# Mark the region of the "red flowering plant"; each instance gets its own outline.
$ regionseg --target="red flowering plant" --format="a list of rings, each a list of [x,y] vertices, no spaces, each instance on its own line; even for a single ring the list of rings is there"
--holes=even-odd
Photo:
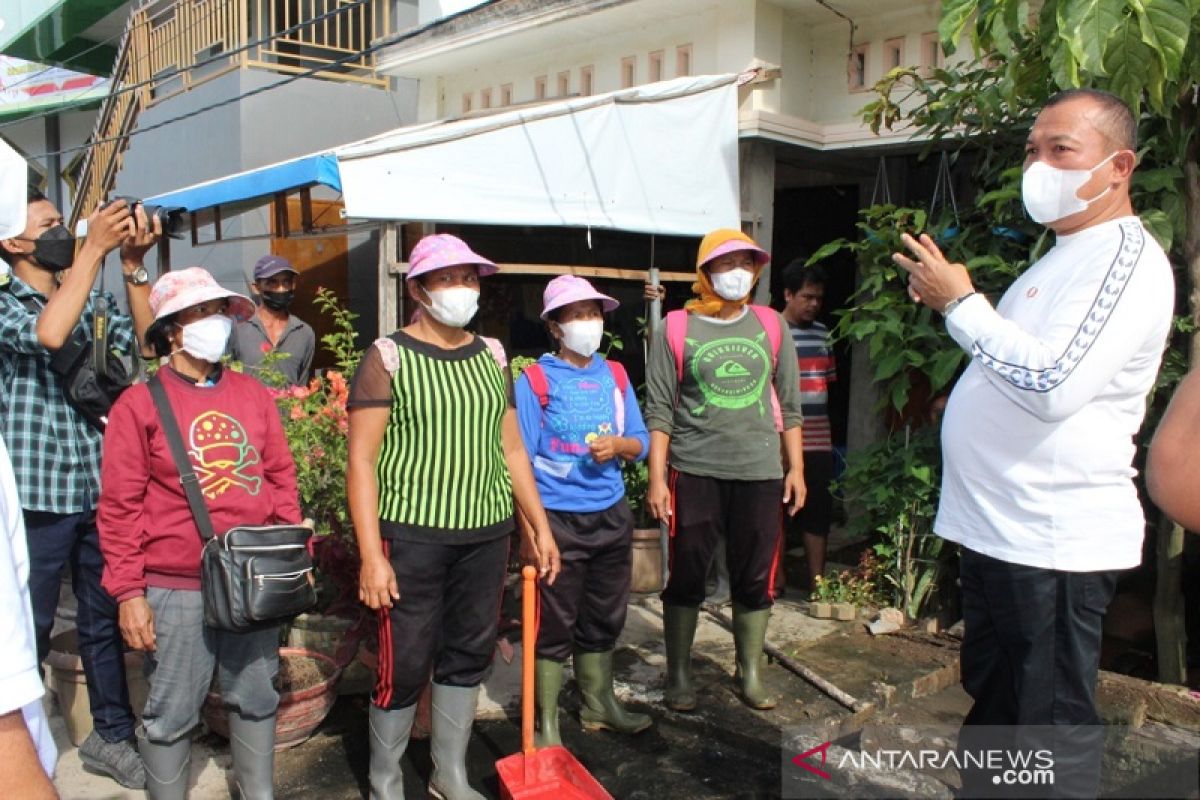
[[[359,573],[359,556],[349,515],[345,483],[348,443],[348,376],[352,376],[362,355],[356,345],[353,321],[357,316],[343,306],[332,291],[320,287],[314,300],[319,311],[332,319],[335,330],[321,338],[325,349],[333,355],[336,367],[319,371],[306,386],[284,386],[284,381],[266,381],[279,386],[270,390],[280,410],[287,440],[295,461],[301,509],[315,524],[315,534],[312,545],[314,564],[317,570],[320,607],[326,613],[354,616],[358,614],[357,588]]]

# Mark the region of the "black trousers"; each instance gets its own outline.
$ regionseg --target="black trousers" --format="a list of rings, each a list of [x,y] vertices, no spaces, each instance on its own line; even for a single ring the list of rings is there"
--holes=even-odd
[[[1095,702],[1103,619],[1116,587],[1117,571],[1071,572],[1013,564],[963,548],[960,567],[965,632],[960,654],[962,685],[975,702],[965,720],[959,747],[973,743],[994,745],[999,737],[1010,736],[1016,741],[1041,742],[1048,737],[1070,745],[1056,753],[1056,794],[1063,796],[1096,796],[1103,734]],[[963,774],[965,796],[997,796],[990,778],[976,783],[979,776]],[[983,731],[982,726],[1020,726],[1009,732]]]
[[[772,607],[773,572],[777,567],[778,542],[781,535],[782,479],[755,481],[722,480],[673,471],[671,475],[673,508],[670,544],[670,577],[661,597],[663,604],[698,608],[705,596],[708,571],[721,534],[725,536],[726,556],[733,602],[749,610],[759,610]]]
[[[585,652],[604,652],[613,649],[625,622],[631,579],[633,515],[626,501],[622,500],[601,512],[573,513],[546,510],[560,555],[561,570],[553,585],[540,582],[541,614],[537,645],[537,657],[563,661],[572,653],[572,645]]]
[[[383,709],[400,709],[414,704],[432,675],[435,684],[470,688],[483,682],[491,665],[499,624],[499,610],[507,564],[509,536],[481,543],[459,545],[385,541],[384,546],[396,576],[400,596],[391,609],[379,609],[379,665],[373,703]]]

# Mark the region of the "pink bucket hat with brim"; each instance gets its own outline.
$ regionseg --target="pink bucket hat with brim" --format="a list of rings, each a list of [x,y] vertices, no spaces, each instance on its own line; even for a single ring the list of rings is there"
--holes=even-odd
[[[593,300],[600,302],[603,312],[609,312],[619,307],[619,302],[611,297],[600,293],[584,278],[570,274],[558,276],[549,282],[543,293],[544,308],[540,316],[545,321],[553,311],[578,301]]]
[[[754,242],[752,238],[741,231],[733,229],[718,229],[707,234],[702,241],[698,252],[697,265],[698,269],[713,260],[725,254],[742,250],[751,252],[756,264],[761,267],[770,261],[770,254]]]
[[[228,300],[228,315],[238,321],[245,321],[255,314],[254,304],[246,297],[222,287],[208,271],[199,267],[191,267],[181,270],[168,272],[160,277],[153,286],[149,298],[149,304],[154,317],[158,320],[204,302],[223,298]]]
[[[434,234],[422,238],[413,248],[410,255],[407,278],[411,279],[430,272],[447,267],[465,264],[477,265],[478,273],[481,277],[494,274],[498,269],[494,263],[472,251],[467,244],[457,237],[449,234]]]

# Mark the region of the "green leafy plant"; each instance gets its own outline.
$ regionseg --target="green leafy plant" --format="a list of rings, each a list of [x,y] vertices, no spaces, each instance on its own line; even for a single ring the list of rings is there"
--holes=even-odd
[[[625,488],[625,497],[633,513],[635,527],[641,529],[656,527],[660,523],[650,515],[646,500],[649,485],[648,478],[648,469],[646,460],[626,462],[622,465],[622,476]]]
[[[879,573],[888,586],[889,604],[901,609],[911,619],[918,618],[930,609],[944,581],[952,572],[954,552],[932,529],[940,478],[940,457],[937,428],[930,426],[914,431],[906,428],[855,455],[838,484],[846,499],[857,504],[859,512],[852,517],[849,528],[852,533],[866,534],[876,539],[873,550],[879,559]]]
[[[889,406],[900,412],[908,402],[915,380],[923,379],[932,394],[945,389],[967,357],[948,336],[939,315],[926,306],[914,303],[907,293],[907,274],[891,260],[892,253],[905,250],[899,238],[904,233],[929,232],[941,245],[949,258],[962,260],[970,271],[979,291],[995,294],[1029,264],[1029,249],[1008,236],[997,235],[971,216],[957,222],[945,216],[931,224],[924,209],[884,204],[861,209],[857,226],[861,235],[855,240],[839,239],[820,247],[809,260],[810,265],[842,252],[854,254],[860,281],[846,308],[836,312],[835,337],[866,344],[875,382],[880,386],[880,408]]]
[[[348,450],[347,375],[352,374],[361,358],[353,325],[355,315],[344,307],[332,291],[318,288],[316,299],[317,308],[333,320],[334,330],[321,338],[326,350],[332,354],[339,369],[325,370],[304,386],[285,386],[286,380],[270,390],[280,411],[286,437],[296,465],[297,482],[302,510],[316,524],[313,551],[323,609],[331,612],[357,610],[358,551],[349,514],[345,480]],[[269,376],[272,371],[268,365],[264,372]]]
[[[537,359],[532,357],[519,355],[511,358],[509,366],[514,383],[525,370],[531,365],[536,363]]]
[[[815,576],[811,600],[838,603],[845,602],[864,608],[878,607],[888,602],[887,594],[880,585],[883,576],[882,571],[883,566],[870,548],[861,552],[859,564],[853,569],[837,571],[829,570],[825,576]]]

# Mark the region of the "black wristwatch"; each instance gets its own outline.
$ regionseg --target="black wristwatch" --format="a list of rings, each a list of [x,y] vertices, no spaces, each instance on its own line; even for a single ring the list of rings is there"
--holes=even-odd
[[[149,283],[149,273],[143,265],[139,265],[136,269],[131,272],[124,274],[124,278],[127,283],[132,286],[142,286]]]

